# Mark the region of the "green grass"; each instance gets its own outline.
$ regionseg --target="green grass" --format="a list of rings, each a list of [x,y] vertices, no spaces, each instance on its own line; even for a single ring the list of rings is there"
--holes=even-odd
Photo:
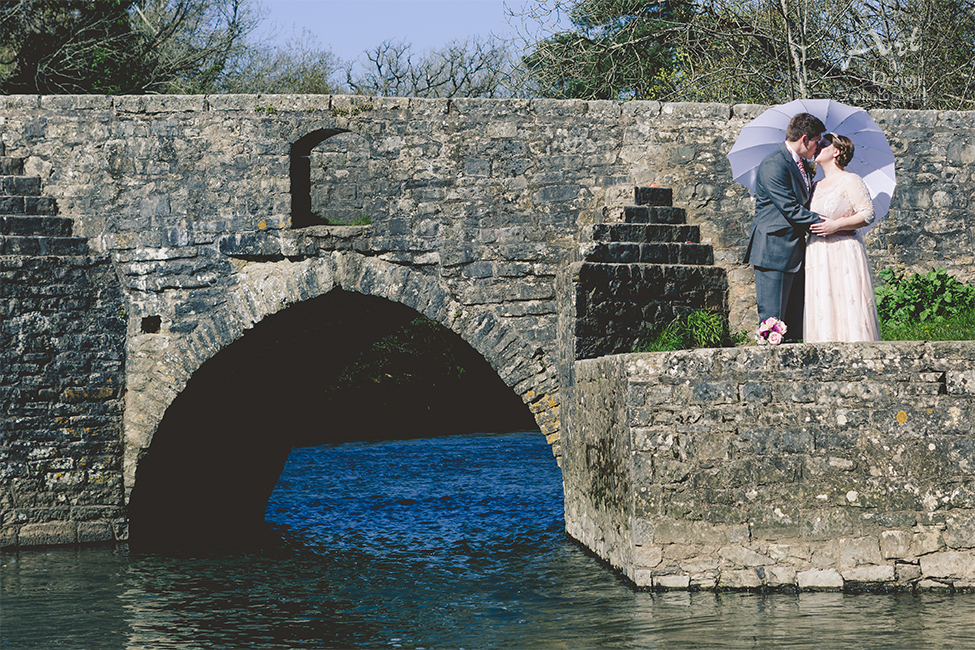
[[[657,331],[646,331],[633,350],[637,352],[653,352],[700,348],[733,347],[741,344],[749,337],[744,331],[733,335],[729,331],[727,316],[715,310],[701,309],[676,318],[662,329]]]
[[[885,341],[901,341],[924,340],[940,341],[947,340],[975,340],[975,309],[967,309],[953,316],[935,321],[918,321],[907,323],[903,323],[895,321],[881,321],[881,338]]]
[[[363,215],[353,221],[349,222],[329,221],[327,225],[352,226],[363,226],[370,225],[373,223],[370,217]]]

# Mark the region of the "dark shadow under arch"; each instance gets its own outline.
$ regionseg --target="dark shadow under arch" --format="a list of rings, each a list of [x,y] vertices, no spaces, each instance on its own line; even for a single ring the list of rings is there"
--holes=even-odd
[[[350,131],[343,129],[319,129],[302,137],[291,145],[290,160],[291,208],[292,228],[302,228],[314,225],[321,225],[327,223],[312,212],[311,190],[311,176],[310,157],[311,151],[323,141],[333,136]]]
[[[339,375],[372,363],[376,341],[385,341],[423,317],[408,307],[383,299],[337,289],[268,317],[200,367],[169,407],[139,465],[129,504],[130,538],[132,545],[224,542],[247,539],[263,528],[266,502],[293,447],[344,441],[537,428],[528,408],[478,353],[452,332],[427,320],[423,328],[432,327],[465,372],[440,379],[444,372],[416,370],[418,381],[394,382],[381,389],[354,381],[341,391],[333,388]],[[365,368],[365,374],[389,371],[403,373],[403,368]]]

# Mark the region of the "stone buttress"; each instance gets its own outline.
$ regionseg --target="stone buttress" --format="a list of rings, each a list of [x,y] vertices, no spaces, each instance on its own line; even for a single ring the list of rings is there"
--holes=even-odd
[[[5,156],[0,144],[0,414],[0,545],[29,546],[111,541],[125,536],[121,475],[121,432],[125,324],[120,287],[107,257],[90,255],[86,239],[72,236],[72,219],[57,216],[56,200],[41,195],[41,178],[24,176],[24,159]]]

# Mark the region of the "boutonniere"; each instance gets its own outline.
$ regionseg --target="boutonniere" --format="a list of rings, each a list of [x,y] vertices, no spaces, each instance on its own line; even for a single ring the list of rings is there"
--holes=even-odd
[[[804,160],[803,163],[808,176],[811,180],[814,177],[817,169],[816,162],[809,160]]]

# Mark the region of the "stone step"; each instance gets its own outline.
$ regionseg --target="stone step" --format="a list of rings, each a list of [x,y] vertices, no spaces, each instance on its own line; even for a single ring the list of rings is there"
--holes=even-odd
[[[651,186],[637,186],[635,189],[635,203],[639,206],[655,206],[668,207],[673,205],[673,195],[672,188]]]
[[[667,224],[678,225],[686,223],[686,209],[677,207],[662,206],[630,205],[632,206],[625,206],[623,212],[623,222],[633,224]]]
[[[38,177],[32,177],[16,175],[4,175],[0,177],[0,195],[7,196],[40,196],[41,192],[41,179]]]
[[[73,228],[73,222],[72,218],[49,216],[19,216],[9,215],[0,217],[0,235],[31,236],[58,237],[71,237]]]
[[[87,239],[74,237],[24,237],[7,235],[0,237],[0,255],[10,256],[14,255],[33,256],[71,256],[86,255],[88,251]]]
[[[588,232],[584,233],[584,238],[599,242],[617,242],[640,243],[663,242],[690,243],[700,243],[700,226],[692,225],[622,223],[610,223],[608,224],[598,224],[587,227]]]
[[[581,256],[584,262],[630,264],[687,265],[713,265],[714,261],[713,251],[710,245],[690,243],[613,243],[594,242],[585,244],[581,248]]]
[[[24,172],[24,162],[23,158],[8,157],[0,155],[0,176],[22,176]]]
[[[35,196],[0,196],[0,215],[41,215],[52,216],[57,214],[57,203],[55,199],[51,197]]]

